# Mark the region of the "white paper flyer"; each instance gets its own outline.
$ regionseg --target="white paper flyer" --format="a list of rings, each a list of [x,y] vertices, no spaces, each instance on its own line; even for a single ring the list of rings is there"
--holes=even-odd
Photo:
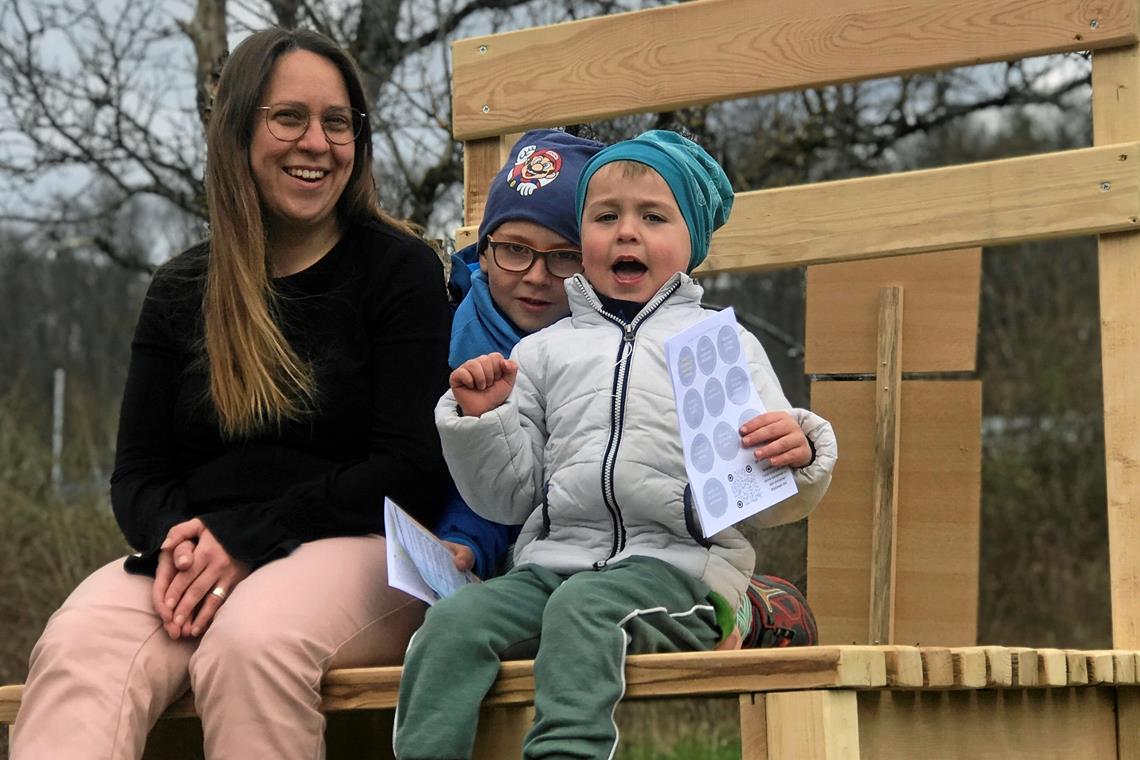
[[[734,311],[729,307],[665,340],[665,353],[676,399],[678,422],[688,475],[704,536],[708,537],[795,494],[797,490],[791,471],[787,467],[773,468],[755,459],[752,448],[744,448],[739,430],[744,422],[766,411],[752,382],[738,332]]]
[[[471,571],[461,572],[455,568],[452,554],[434,534],[419,523],[391,500],[385,498],[385,531],[389,585],[404,591],[426,602],[430,605],[470,583],[480,581]]]

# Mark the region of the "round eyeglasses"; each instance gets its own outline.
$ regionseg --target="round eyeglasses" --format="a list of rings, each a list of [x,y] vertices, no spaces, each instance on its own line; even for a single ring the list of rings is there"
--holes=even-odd
[[[254,110],[264,111],[266,124],[269,131],[276,139],[286,142],[294,142],[302,138],[308,129],[310,122],[310,112],[306,106],[292,103],[282,103],[259,107]],[[348,107],[336,107],[325,110],[320,117],[320,125],[328,142],[337,145],[344,145],[352,143],[362,130],[366,114]]]
[[[549,274],[560,279],[564,279],[582,271],[582,254],[575,250],[562,249],[541,251],[520,243],[496,241],[488,237],[488,243],[495,265],[506,271],[516,273],[528,272],[538,258],[542,258]]]

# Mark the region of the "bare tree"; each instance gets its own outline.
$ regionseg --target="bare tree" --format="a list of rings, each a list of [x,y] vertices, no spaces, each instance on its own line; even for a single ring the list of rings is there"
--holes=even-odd
[[[173,29],[163,26],[159,0],[126,0],[120,8],[109,9],[94,0],[78,0],[66,3],[29,3],[24,0],[6,0],[0,9],[0,90],[5,106],[0,124],[0,169],[14,188],[0,207],[0,219],[32,224],[38,231],[89,224],[114,214],[133,198],[149,196],[192,216],[202,214],[200,169],[203,145],[197,130],[187,129],[189,113],[170,100],[179,80],[170,68],[155,66],[155,60],[176,58],[178,47]],[[97,203],[92,200],[96,188],[104,188]]]
[[[450,138],[449,40],[512,26],[629,9],[639,3],[604,0],[563,6],[531,0],[375,0],[330,6],[295,0],[195,0],[192,16],[176,17],[169,0],[0,0],[0,95],[6,107],[0,111],[0,169],[14,190],[0,204],[0,220],[26,225],[37,234],[48,233],[79,242],[125,267],[150,269],[155,251],[128,257],[107,235],[76,235],[71,232],[113,218],[128,203],[146,198],[145,207],[171,209],[190,218],[206,219],[202,181],[204,150],[203,129],[230,39],[249,30],[270,25],[312,27],[331,35],[356,56],[375,101],[372,110],[382,198],[398,212],[423,225],[445,228],[457,217],[462,180],[461,147]]]

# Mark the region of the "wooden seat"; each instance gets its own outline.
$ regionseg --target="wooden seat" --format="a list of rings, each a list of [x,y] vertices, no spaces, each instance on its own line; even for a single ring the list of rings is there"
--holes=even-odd
[[[801,760],[805,758],[1008,758],[1012,747],[1023,757],[1125,758],[1129,737],[1117,737],[1116,716],[1120,701],[1136,701],[1140,653],[1132,651],[1074,651],[997,647],[820,646],[799,648],[630,656],[627,666],[627,699],[703,696],[737,699],[745,760]],[[486,701],[477,757],[483,760],[517,757],[534,694],[532,661],[506,662]],[[322,710],[328,713],[394,709],[401,672],[400,667],[340,669],[330,672],[322,686]],[[19,709],[22,686],[0,686],[0,724],[12,724]],[[194,717],[192,698],[188,694],[169,708],[162,720]],[[179,755],[150,753],[150,760]],[[385,747],[374,747],[374,756],[384,757]]]

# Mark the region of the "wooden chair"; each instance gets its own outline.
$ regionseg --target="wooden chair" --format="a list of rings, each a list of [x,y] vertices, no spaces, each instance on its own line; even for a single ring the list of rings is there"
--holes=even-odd
[[[472,243],[490,180],[517,135],[528,128],[576,123],[761,94],[1073,50],[1093,50],[1094,147],[929,170],[739,194],[730,222],[716,236],[703,275],[808,266],[808,371],[868,376],[859,384],[819,379],[813,386],[814,405],[835,421],[843,454],[835,485],[809,525],[809,591],[827,646],[803,649],[630,657],[628,699],[715,695],[738,700],[744,760],[854,760],[1023,757],[1140,760],[1140,688],[1136,685],[1140,624],[1140,398],[1134,387],[1140,362],[1140,141],[1140,0],[695,0],[660,8],[458,41],[453,46],[453,132],[465,145],[465,219],[456,244]],[[977,304],[978,248],[1040,238],[1098,234],[1113,642],[1112,651],[1070,651],[974,646],[976,625],[979,385],[975,380],[930,381],[921,373],[971,370]],[[530,663],[507,663],[486,706],[479,758],[515,757],[533,695]],[[324,685],[325,707],[332,714],[392,707],[399,668],[333,671]],[[835,345],[836,319],[860,321],[863,346],[855,369],[846,369]],[[21,692],[18,686],[0,688],[0,722],[12,722]],[[952,405],[959,420],[932,419],[929,414]],[[956,552],[928,539],[952,534]],[[923,253],[907,262],[860,262]],[[184,699],[169,714],[188,713]]]

